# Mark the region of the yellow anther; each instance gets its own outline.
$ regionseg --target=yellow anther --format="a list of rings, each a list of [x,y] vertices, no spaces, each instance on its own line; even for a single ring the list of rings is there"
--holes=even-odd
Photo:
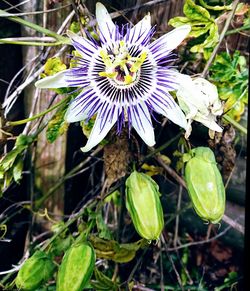
[[[112,62],[109,55],[108,54],[106,50],[101,50],[100,53],[100,55],[106,67],[110,67],[112,66]]]
[[[125,84],[127,85],[132,83],[133,81],[133,79],[131,75],[126,75],[124,79],[125,80]]]
[[[99,74],[98,72],[99,76],[104,77],[112,78],[112,79],[116,77],[117,76],[117,72],[108,73],[106,72],[99,72]]]
[[[120,47],[124,47],[125,45],[125,44],[124,40],[121,40],[119,44],[120,44]]]
[[[136,72],[137,72],[145,60],[147,56],[147,52],[143,51],[145,52],[142,52],[140,56],[137,59],[133,65],[131,66],[130,71],[131,72],[135,73]]]

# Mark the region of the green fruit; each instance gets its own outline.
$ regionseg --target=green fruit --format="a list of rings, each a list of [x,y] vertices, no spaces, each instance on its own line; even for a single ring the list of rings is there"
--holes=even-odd
[[[197,214],[204,220],[208,221],[212,223],[218,223],[221,219],[224,213],[225,209],[225,190],[222,178],[220,172],[217,167],[215,158],[214,154],[210,148],[204,147],[197,147],[191,151],[192,158],[187,162],[185,169],[185,178],[189,195],[192,201],[193,206]]]
[[[129,212],[133,222],[135,228],[139,235],[144,238],[149,240],[153,240],[158,239],[163,229],[164,225],[163,212],[162,207],[159,196],[160,196],[159,187],[155,181],[151,178],[145,174],[133,171],[126,181],[126,207]]]
[[[45,252],[41,251],[36,251],[30,258],[26,260],[19,271],[15,281],[17,288],[23,290],[35,290],[41,285],[49,280],[52,276],[54,272],[55,266],[54,264]]]
[[[84,243],[78,243],[73,245],[68,249],[64,256],[61,264],[59,268],[56,287],[56,291],[82,291],[84,287],[88,282],[92,275],[94,269],[95,263],[95,254],[94,250],[90,244]]]

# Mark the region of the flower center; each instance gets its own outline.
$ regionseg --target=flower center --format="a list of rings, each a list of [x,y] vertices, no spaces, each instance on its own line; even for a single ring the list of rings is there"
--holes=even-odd
[[[142,51],[138,57],[132,57],[129,52],[124,41],[122,39],[114,48],[112,54],[108,54],[107,50],[103,48],[100,52],[100,55],[105,65],[105,71],[99,72],[100,76],[109,78],[111,82],[115,85],[122,86],[132,85],[133,83],[137,81],[140,74],[140,68],[145,60],[147,56],[147,51]]]

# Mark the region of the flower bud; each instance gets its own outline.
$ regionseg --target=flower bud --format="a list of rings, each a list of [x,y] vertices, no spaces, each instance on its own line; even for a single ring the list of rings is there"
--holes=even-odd
[[[185,177],[189,195],[192,201],[193,206],[197,214],[204,220],[208,221],[212,223],[218,223],[221,219],[224,213],[225,209],[225,190],[222,178],[220,173],[217,167],[215,158],[214,154],[210,148],[204,147],[198,147],[190,151],[192,156],[187,163],[185,169]]]
[[[26,260],[19,271],[15,281],[17,288],[23,290],[37,290],[38,287],[49,280],[52,276],[55,268],[54,264],[45,252],[41,251],[36,251],[30,258]]]
[[[88,282],[92,275],[94,269],[95,263],[95,254],[94,250],[90,244],[84,243],[78,243],[73,245],[68,249],[64,256],[58,272],[56,288],[57,291],[82,291],[85,286]]]
[[[144,238],[149,240],[153,240],[158,239],[163,229],[164,225],[163,212],[162,207],[159,196],[160,196],[159,187],[155,181],[151,178],[145,174],[133,171],[126,181],[126,206],[129,212],[133,222],[135,228],[139,235]]]

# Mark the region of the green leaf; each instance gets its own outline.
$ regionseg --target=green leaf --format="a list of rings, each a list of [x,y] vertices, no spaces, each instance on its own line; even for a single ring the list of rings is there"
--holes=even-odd
[[[191,0],[186,0],[184,6],[183,11],[186,16],[190,19],[195,20],[202,22],[214,22],[210,15],[210,14],[206,9],[201,6],[197,5]]]
[[[50,76],[55,74],[61,71],[66,70],[66,65],[61,61],[59,57],[53,57],[55,58],[51,58],[47,59],[47,60],[44,66],[44,71],[46,75],[46,76]]]
[[[191,24],[190,18],[189,20],[187,17],[175,17],[171,19],[170,19],[168,23],[168,24],[174,26],[172,27],[177,27],[187,24]]]
[[[216,47],[214,46],[218,43],[219,37],[218,30],[218,26],[214,23],[215,24],[211,24],[209,28],[209,34],[208,36],[203,43],[193,46],[190,50],[191,52],[196,53],[202,53],[204,52],[204,48],[211,48]]]
[[[114,240],[106,240],[90,234],[89,239],[95,250],[95,251],[97,258],[112,260],[119,263],[125,263],[130,261],[135,257],[136,253],[137,250],[143,246],[144,240],[140,240],[134,243],[126,244],[120,244],[116,241]]]
[[[58,137],[62,135],[66,132],[68,128],[68,124],[64,119],[65,113],[67,109],[67,105],[66,107],[61,108],[54,114],[49,122],[46,132],[46,137],[49,143],[53,143]]]
[[[2,160],[0,163],[0,167],[4,170],[2,171],[8,171],[13,165],[17,157],[26,147],[20,147],[22,146],[13,149],[9,152],[6,155]]]
[[[196,21],[191,22],[190,24],[192,27],[192,29],[190,33],[189,34],[190,37],[194,37],[196,38],[208,32],[212,24],[213,23],[204,23]]]
[[[14,181],[18,183],[21,179],[22,178],[23,162],[23,157],[18,157],[20,158],[16,159],[13,169],[13,175]]]
[[[101,272],[96,268],[95,268],[94,272],[95,276],[95,280],[93,280],[92,279],[91,284],[95,289],[96,290],[111,290],[109,291],[115,290],[113,291],[118,290],[118,287],[116,283],[111,280],[111,279]]]
[[[62,255],[62,253],[66,252],[69,247],[71,246],[74,241],[73,237],[70,235],[69,235],[64,238],[60,237],[60,236],[56,238],[54,242],[52,244],[50,252],[51,254],[52,252],[53,256],[58,256]]]
[[[224,112],[229,110],[228,115],[236,121],[240,120],[241,116],[244,112],[245,106],[248,102],[248,71],[245,57],[240,55],[240,51],[235,51],[233,55],[228,54],[227,52],[223,52],[217,55],[210,69],[210,80],[214,82],[217,86],[220,99],[225,100],[225,107]]]
[[[191,25],[192,28],[189,34],[190,37],[194,37],[196,38],[209,31],[212,22],[205,22],[193,20],[185,17],[176,17],[169,20],[168,24],[173,26],[174,27],[179,27],[183,25],[187,24]]]
[[[112,239],[112,235],[109,229],[108,229],[107,225],[104,221],[102,216],[100,212],[99,212],[96,217],[96,223],[98,230],[100,239],[101,238],[109,240]]]
[[[199,44],[195,45],[189,50],[194,53],[204,53],[205,60],[209,58],[211,52],[211,48],[214,48],[217,43],[219,38],[217,25],[212,17],[211,17],[209,12],[204,8],[202,6],[196,5],[194,1],[190,0],[186,0],[183,9],[183,11],[186,17],[177,17],[170,19],[169,24],[175,27],[178,27],[187,24],[191,25],[191,31],[188,35],[193,38],[197,38],[208,34],[206,38],[202,37],[202,40],[198,39],[196,43],[198,42]]]
[[[69,30],[75,33],[78,33],[79,32],[81,27],[80,28],[80,23],[77,21],[73,21],[70,25]]]
[[[34,137],[32,136],[20,134],[17,138],[16,141],[15,146],[16,148],[20,147],[25,146],[25,147],[30,145],[34,140]]]

